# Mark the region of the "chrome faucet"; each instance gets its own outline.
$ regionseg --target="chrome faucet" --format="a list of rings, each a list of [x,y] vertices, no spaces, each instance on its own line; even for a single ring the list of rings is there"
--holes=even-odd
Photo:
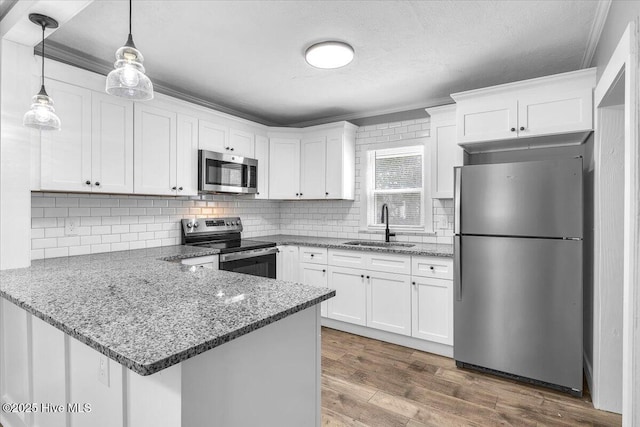
[[[389,217],[388,206],[385,202],[382,206],[381,221],[385,221],[386,218],[385,237],[385,242],[390,242],[390,238],[391,236],[395,236],[395,233],[390,233],[389,226]],[[385,216],[385,212],[386,210],[386,214]]]

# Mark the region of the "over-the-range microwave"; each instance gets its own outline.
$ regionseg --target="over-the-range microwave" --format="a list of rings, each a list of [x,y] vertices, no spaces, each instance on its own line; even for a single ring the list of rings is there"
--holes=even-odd
[[[204,193],[243,193],[248,194],[257,193],[257,172],[258,160],[235,155],[204,150],[199,150],[198,153],[199,160],[198,165],[198,182],[199,192]]]

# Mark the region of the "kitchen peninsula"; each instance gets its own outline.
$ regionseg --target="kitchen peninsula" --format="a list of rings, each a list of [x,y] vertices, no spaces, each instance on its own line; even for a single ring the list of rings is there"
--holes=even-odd
[[[5,345],[15,349],[8,356],[3,379],[15,394],[2,396],[3,402],[67,405],[71,403],[89,404],[90,411],[53,413],[20,411],[2,413],[8,425],[67,425],[69,418],[74,426],[173,426],[320,425],[320,328],[319,303],[335,295],[335,291],[247,275],[187,266],[180,263],[182,259],[211,255],[216,251],[182,246],[168,247],[34,261],[30,268],[0,271],[1,311]]]

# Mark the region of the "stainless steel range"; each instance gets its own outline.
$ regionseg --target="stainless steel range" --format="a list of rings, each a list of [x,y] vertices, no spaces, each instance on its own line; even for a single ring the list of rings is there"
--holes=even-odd
[[[243,227],[240,217],[226,217],[224,218],[182,219],[182,243],[186,245],[218,249],[220,250],[219,263],[219,269],[258,276],[276,278],[276,256],[277,250],[275,243],[248,240],[240,238]]]

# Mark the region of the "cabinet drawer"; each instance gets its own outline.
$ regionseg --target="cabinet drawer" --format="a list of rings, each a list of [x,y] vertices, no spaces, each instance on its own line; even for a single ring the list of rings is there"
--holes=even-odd
[[[366,268],[370,270],[392,273],[404,274],[408,275],[411,274],[411,260],[410,256],[404,255],[392,255],[385,253],[371,252],[366,255]]]
[[[453,280],[453,260],[448,258],[436,257],[423,257],[413,256],[412,259],[411,274],[417,276],[442,279]]]
[[[336,250],[332,249],[328,251],[328,256],[329,260],[328,264],[334,266],[346,267],[361,268],[366,268],[365,256],[365,252],[357,251],[350,251]]]
[[[299,252],[300,262],[308,263],[321,264],[327,265],[328,254],[328,250],[326,248],[306,247],[300,247]]]

